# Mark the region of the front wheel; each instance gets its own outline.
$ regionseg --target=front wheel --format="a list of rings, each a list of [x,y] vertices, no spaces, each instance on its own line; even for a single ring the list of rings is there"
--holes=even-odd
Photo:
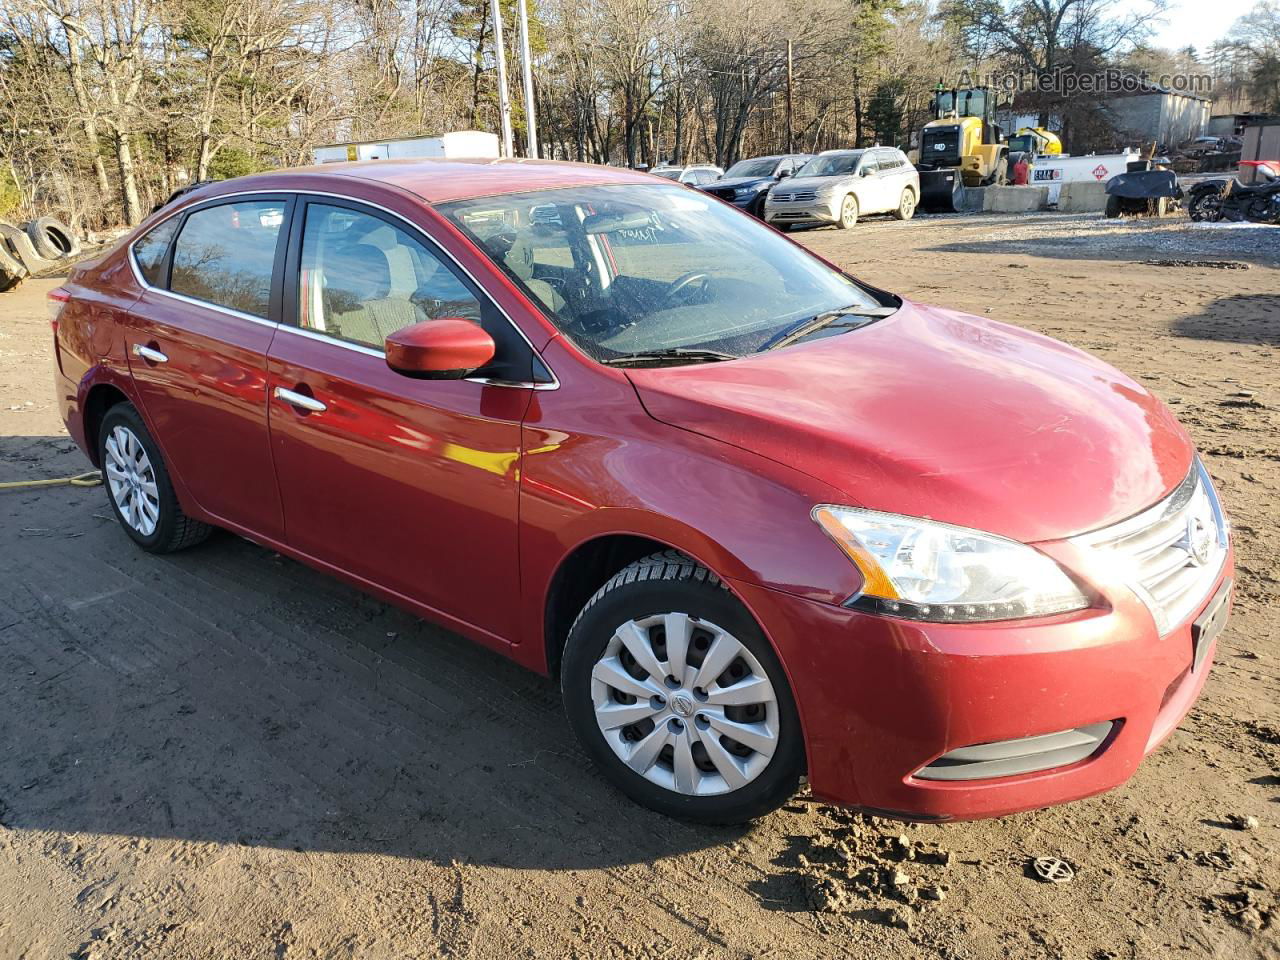
[[[849,229],[856,225],[859,214],[859,206],[857,198],[853,194],[849,194],[843,199],[837,224],[840,229]]]
[[[147,430],[138,411],[130,403],[122,403],[108,409],[98,430],[99,458],[111,508],[121,526],[134,542],[149,552],[166,553],[192,546],[206,539],[214,528],[186,516],[179,504],[159,449]]]
[[[796,791],[803,766],[801,733],[795,705],[779,661],[754,619],[711,572],[673,550],[639,560],[618,573],[590,599],[569,633],[560,677],[567,716],[584,749],[610,781],[635,801],[664,814],[704,823],[742,823],[772,811]]]

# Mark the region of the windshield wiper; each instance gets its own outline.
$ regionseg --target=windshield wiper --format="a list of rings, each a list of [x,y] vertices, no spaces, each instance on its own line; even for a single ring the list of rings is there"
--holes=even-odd
[[[668,361],[672,360],[694,362],[709,362],[726,361],[740,359],[737,355],[706,349],[694,348],[672,347],[621,355],[599,361],[607,365]]]
[[[857,322],[837,324],[853,328],[860,327],[877,319],[889,316],[896,312],[896,308],[886,307],[850,307],[818,314],[800,321],[776,335],[765,343],[757,352],[762,352],[786,346],[829,326],[835,325],[844,318],[856,318]]]

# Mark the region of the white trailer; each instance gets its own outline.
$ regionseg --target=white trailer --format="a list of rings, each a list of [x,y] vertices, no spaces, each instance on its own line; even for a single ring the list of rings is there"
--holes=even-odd
[[[1049,191],[1047,201],[1051,205],[1057,204],[1062,184],[1068,182],[1105,182],[1114,176],[1126,172],[1128,163],[1142,158],[1137,151],[1131,149],[1124,152],[1115,154],[1076,156],[1040,156],[1034,160],[1031,185],[1047,187]]]
[[[313,159],[316,164],[383,159],[395,159],[429,157],[440,158],[471,158],[494,159],[499,158],[499,141],[495,134],[477,131],[457,131],[438,136],[332,144],[320,146],[313,149]]]

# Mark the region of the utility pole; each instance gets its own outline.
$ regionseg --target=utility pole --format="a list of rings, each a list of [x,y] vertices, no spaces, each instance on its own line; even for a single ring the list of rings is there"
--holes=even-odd
[[[794,152],[793,135],[793,42],[789,38],[786,42],[786,87],[785,91],[786,99],[786,153]]]
[[[533,158],[538,157],[538,148],[535,111],[535,100],[532,76],[527,7],[527,0],[518,0],[518,5],[520,36],[526,126],[526,156]]]
[[[492,21],[498,77],[498,86],[502,141],[502,155],[508,158],[513,157],[513,141],[509,94],[507,83],[505,51],[502,22],[499,0],[491,0]]]

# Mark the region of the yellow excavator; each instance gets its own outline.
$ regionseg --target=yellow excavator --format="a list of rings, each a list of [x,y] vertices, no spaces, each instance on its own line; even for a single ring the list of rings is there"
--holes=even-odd
[[[987,87],[945,89],[940,82],[933,101],[934,119],[925,124],[920,133],[919,148],[915,163],[920,179],[922,208],[930,212],[958,212],[963,208],[964,188],[991,185],[1002,185],[1007,182],[1009,148],[995,119],[995,94]]]

